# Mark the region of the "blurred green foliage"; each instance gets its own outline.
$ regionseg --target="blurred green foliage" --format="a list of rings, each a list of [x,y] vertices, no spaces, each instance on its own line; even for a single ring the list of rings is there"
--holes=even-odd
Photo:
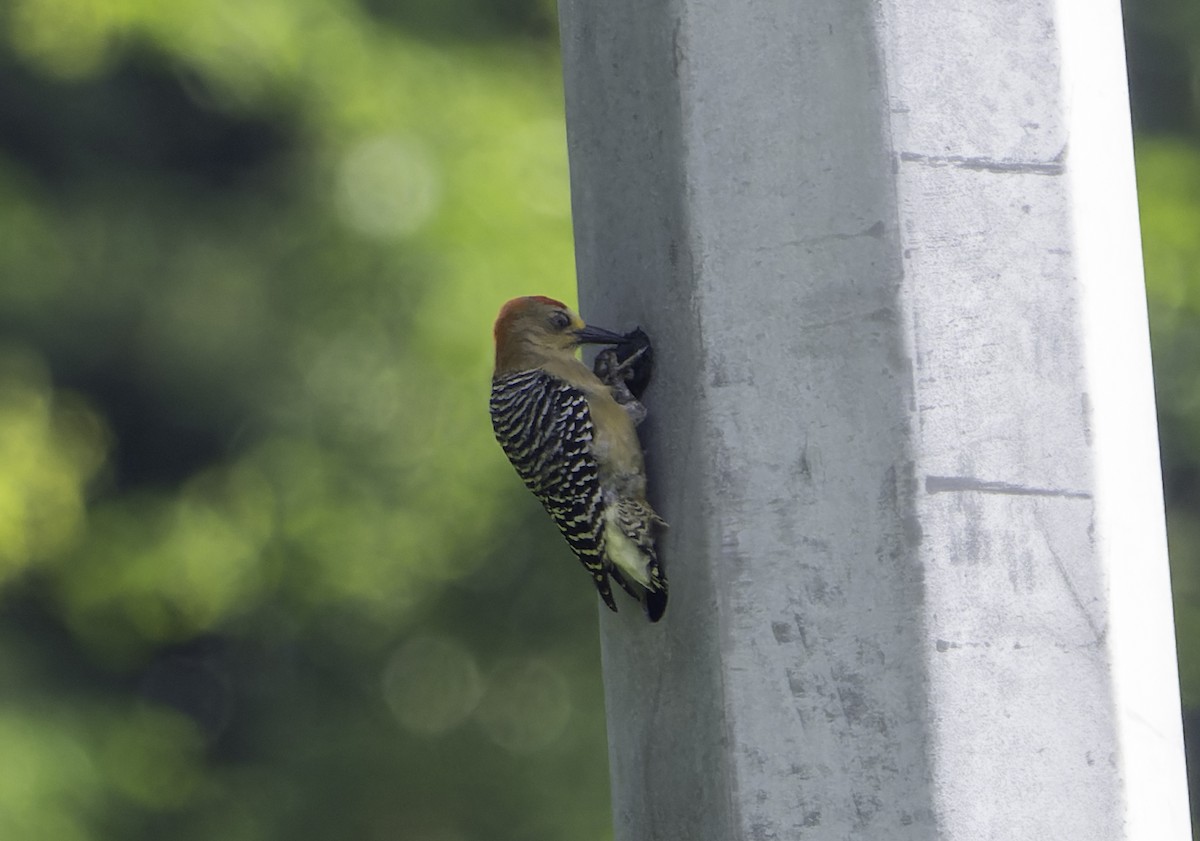
[[[1200,6],[1190,0],[1125,0],[1126,34],[1134,120],[1140,209],[1155,372],[1181,682],[1189,742],[1200,740],[1195,724],[1200,713]],[[1189,763],[1194,766],[1193,747],[1189,743]],[[1196,768],[1191,768],[1194,789],[1197,784]]]
[[[564,545],[502,458],[486,420],[491,321],[502,300],[522,292],[574,295],[565,145],[553,6],[539,0],[437,3],[337,0],[11,0],[0,7],[0,723],[0,838],[57,841],[132,838],[585,839],[610,835],[594,596],[579,581]]]
[[[561,93],[552,0],[7,0],[0,8],[0,739],[0,838],[25,840],[351,838],[426,841],[605,839],[610,833],[594,595],[581,582],[557,534],[504,462],[486,423],[490,321],[503,299],[527,292],[574,296]],[[1148,282],[1158,381],[1185,701],[1200,707],[1200,155],[1196,100],[1200,23],[1191,0],[1129,0],[1127,14]]]
[[[1185,706],[1200,709],[1200,147],[1182,138],[1143,138],[1138,147],[1138,172],[1144,255],[1150,309],[1167,509],[1182,689]]]

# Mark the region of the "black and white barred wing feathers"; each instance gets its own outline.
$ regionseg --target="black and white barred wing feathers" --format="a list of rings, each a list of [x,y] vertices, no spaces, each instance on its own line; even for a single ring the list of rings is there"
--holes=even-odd
[[[537,369],[502,375],[493,381],[490,410],[497,440],[527,487],[537,496],[556,523],[576,555],[592,575],[596,587],[609,609],[616,610],[607,575],[612,571],[605,559],[603,503],[597,464],[592,452],[594,429],[584,392],[545,372]]]

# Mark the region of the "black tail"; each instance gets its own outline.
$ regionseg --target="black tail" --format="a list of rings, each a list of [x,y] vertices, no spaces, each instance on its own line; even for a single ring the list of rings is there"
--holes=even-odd
[[[635,586],[626,581],[619,571],[614,568],[609,571],[610,577],[627,593],[633,598],[642,603],[649,621],[653,623],[659,621],[664,614],[668,600],[665,580],[662,579],[660,574],[661,588],[656,590],[645,589],[640,586]]]
[[[646,591],[644,604],[647,616],[650,622],[657,622],[664,615],[668,599],[666,589],[659,590],[650,590]]]

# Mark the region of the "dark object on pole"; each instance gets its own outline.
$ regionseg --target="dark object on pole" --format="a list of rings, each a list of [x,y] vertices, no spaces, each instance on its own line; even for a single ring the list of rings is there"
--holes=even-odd
[[[650,382],[653,372],[653,347],[643,328],[639,327],[623,336],[621,342],[597,356],[594,366],[594,371],[599,378],[610,385],[618,386],[616,380],[621,380],[626,388],[634,399],[640,400]]]

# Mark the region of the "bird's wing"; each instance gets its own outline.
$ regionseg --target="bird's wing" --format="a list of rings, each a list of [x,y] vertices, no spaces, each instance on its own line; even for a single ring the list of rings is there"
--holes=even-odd
[[[594,430],[585,393],[545,371],[535,370],[506,374],[493,381],[490,407],[496,438],[527,487],[537,496],[556,523],[574,552],[590,573],[604,601],[612,610],[616,610],[608,579],[608,566],[605,560],[601,491],[597,464],[591,450]]]

